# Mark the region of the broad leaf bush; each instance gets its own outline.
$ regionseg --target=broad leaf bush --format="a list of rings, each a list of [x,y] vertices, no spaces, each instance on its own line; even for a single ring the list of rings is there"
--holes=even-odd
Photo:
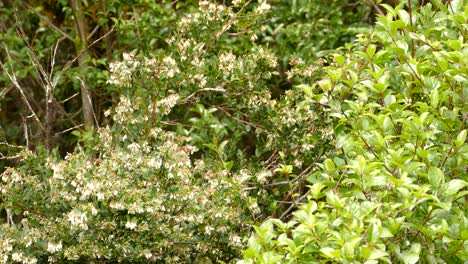
[[[448,7],[437,1],[438,6],[427,5],[410,14],[403,4],[393,8],[386,6],[387,14],[379,17],[372,35],[362,35],[351,45],[334,55],[331,65],[323,68],[325,73],[319,82],[301,85],[312,100],[303,99],[312,108],[319,104],[325,105],[332,122],[334,149],[321,164],[321,169],[311,173],[307,179],[309,186],[308,201],[297,210],[290,221],[284,222],[272,217],[256,228],[255,235],[250,238],[241,263],[418,263],[463,263],[468,257],[468,218],[466,213],[468,189],[468,146],[467,142],[468,92],[467,78],[468,46],[464,37],[467,31],[468,7],[464,1],[453,1]]]

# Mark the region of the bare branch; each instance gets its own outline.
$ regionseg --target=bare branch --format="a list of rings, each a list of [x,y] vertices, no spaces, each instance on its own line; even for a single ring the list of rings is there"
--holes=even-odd
[[[77,93],[76,93],[69,97],[57,103],[62,104],[72,99],[80,94],[78,91]]]
[[[108,32],[87,46],[87,48],[83,50],[73,59],[67,62],[61,71],[56,75],[54,79],[54,83],[57,83],[63,74],[65,72],[79,59],[93,46],[100,41],[108,36],[113,32],[114,32],[116,24]]]
[[[294,209],[310,194],[311,190],[309,189],[307,192],[296,200],[295,199],[294,203],[278,218],[282,220]]]
[[[55,64],[55,60],[57,52],[58,47],[60,43],[63,39],[64,38],[59,38],[61,39],[58,39],[52,51],[51,58],[51,67],[49,75],[49,80],[51,80],[53,79],[53,75]]]
[[[196,91],[185,98],[180,102],[185,103],[187,103],[195,96],[200,93],[205,92],[216,92],[226,94],[228,94],[226,90],[222,88],[204,88]]]
[[[256,124],[243,120],[240,119],[234,116],[226,110],[220,106],[215,107],[220,110],[224,113],[229,117],[242,124],[256,128],[260,128],[263,129],[263,128]]]
[[[12,84],[11,86],[7,87],[0,92],[0,98],[4,97],[4,96],[10,92],[14,87]]]
[[[80,125],[75,126],[64,130],[56,133],[55,136],[59,136],[58,135],[66,133],[70,131],[84,126],[84,124],[80,124]]]
[[[37,115],[31,106],[22,88],[17,81],[16,75],[15,74],[13,70],[12,70],[11,74],[1,60],[0,65],[10,80],[16,88],[17,88],[21,95],[23,100],[27,106],[32,115],[37,122],[42,131],[46,130],[45,129],[43,125],[39,119]],[[8,49],[4,47],[8,58],[11,62],[11,58]]]

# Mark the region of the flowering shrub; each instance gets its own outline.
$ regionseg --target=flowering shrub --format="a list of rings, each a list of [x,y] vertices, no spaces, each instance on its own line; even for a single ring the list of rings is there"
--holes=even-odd
[[[463,38],[468,17],[466,1],[453,1],[448,7],[437,1],[439,6],[426,5],[417,12],[406,11],[401,4],[394,9],[386,5],[387,16],[379,16],[374,32],[371,36],[362,35],[349,50],[335,54],[331,65],[324,68],[325,73],[320,81],[301,86],[306,93],[304,104],[314,107],[319,104],[327,106],[324,110],[333,121],[333,134],[335,150],[327,153],[327,158],[321,164],[321,169],[308,175],[308,201],[297,210],[290,222],[271,218],[256,228],[256,233],[249,240],[242,263],[327,263],[331,262],[398,263],[461,263],[468,258],[468,219],[466,214],[468,177],[467,110],[468,87],[466,77],[467,45]]]
[[[115,123],[114,128],[101,128],[93,149],[87,154],[80,152],[68,155],[64,161],[46,157],[42,155],[25,158],[23,166],[5,171],[2,176],[2,206],[8,210],[12,222],[3,224],[0,235],[4,244],[0,252],[5,263],[11,260],[29,263],[47,261],[52,262],[65,260],[70,261],[127,260],[138,261],[143,260],[176,263],[207,258],[214,260],[228,259],[236,256],[245,227],[244,200],[236,184],[228,178],[228,171],[216,170],[202,160],[191,160],[190,154],[196,149],[186,143],[186,139],[157,127],[152,128],[148,137],[145,130],[137,130],[141,120],[134,112],[141,106],[137,104],[130,105],[128,100],[123,98],[116,108],[114,116]],[[167,112],[175,103],[170,97],[159,102],[158,112]]]
[[[90,79],[105,87],[104,92],[112,94],[113,107],[96,115],[105,119],[94,131],[73,131],[79,143],[73,152],[62,157],[48,145],[34,151],[6,144],[0,146],[12,150],[14,166],[2,172],[0,183],[0,212],[5,220],[0,231],[0,262],[10,263],[127,262],[185,263],[236,262],[254,223],[264,221],[249,239],[242,263],[367,262],[460,262],[466,258],[467,219],[465,214],[467,181],[466,106],[466,45],[462,36],[466,35],[466,5],[464,1],[455,1],[447,7],[438,1],[415,12],[409,8],[385,6],[388,15],[380,17],[371,35],[358,35],[354,44],[333,52],[326,50],[350,39],[353,31],[365,32],[357,18],[370,11],[362,6],[351,6],[348,1],[331,1],[332,5],[315,8],[321,1],[225,1],[159,1],[138,0],[132,12],[120,0],[109,0],[109,13],[125,10],[125,17],[113,19],[120,44],[131,48]],[[72,14],[67,1],[59,1],[68,15]],[[54,104],[54,96],[49,94],[46,109]],[[101,25],[106,25],[107,15],[99,13]],[[334,54],[311,63],[319,54]],[[50,129],[52,115],[47,115],[46,125]],[[42,126],[40,111],[34,122]],[[95,65],[104,65],[106,60],[95,60]],[[349,14],[344,21],[338,18],[341,14]],[[45,75],[56,78],[53,70]],[[11,59],[3,67],[10,69]]]
[[[145,261],[174,263],[187,262],[226,261],[238,256],[242,238],[248,230],[248,222],[259,214],[258,204],[239,186],[243,174],[231,170],[232,166],[223,153],[223,143],[204,139],[198,147],[211,143],[207,151],[213,149],[216,155],[207,154],[207,159],[197,159],[193,154],[199,149],[191,144],[192,138],[183,135],[186,131],[176,132],[169,115],[178,104],[180,109],[195,102],[206,103],[225,99],[225,112],[239,111],[241,105],[256,104],[256,100],[269,96],[264,82],[275,67],[276,59],[266,48],[254,46],[249,53],[229,49],[228,41],[250,42],[255,30],[250,32],[251,23],[258,23],[271,6],[264,2],[257,7],[239,2],[230,7],[201,0],[197,9],[191,9],[177,21],[178,27],[167,41],[173,48],[166,51],[161,50],[149,57],[132,52],[123,54],[123,60],[111,63],[108,83],[121,93],[119,104],[105,113],[112,121],[112,126],[98,128],[95,135],[81,138],[86,148],[81,147],[61,160],[57,154],[49,155],[44,151],[34,154],[26,152],[19,166],[7,169],[2,175],[0,203],[6,211],[8,222],[2,224],[0,258],[4,262],[42,263],[53,262]],[[238,37],[229,38],[228,33]]]

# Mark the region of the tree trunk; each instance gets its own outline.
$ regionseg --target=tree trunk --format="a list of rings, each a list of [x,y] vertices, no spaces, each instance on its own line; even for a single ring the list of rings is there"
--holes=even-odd
[[[86,62],[85,61],[88,56],[87,47],[88,43],[87,36],[87,25],[82,8],[80,0],[71,0],[72,7],[75,20],[75,30],[78,36],[78,38],[75,42],[76,49],[80,58],[78,59],[79,67],[83,73],[86,66]],[[83,112],[83,117],[85,129],[94,129],[94,113],[91,94],[83,77],[80,79],[81,85],[81,92]]]

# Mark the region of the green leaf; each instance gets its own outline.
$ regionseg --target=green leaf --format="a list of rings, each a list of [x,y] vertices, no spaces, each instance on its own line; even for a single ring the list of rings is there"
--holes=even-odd
[[[455,144],[457,148],[460,148],[465,142],[467,135],[467,130],[465,129],[461,131],[458,135],[455,141]]]
[[[218,148],[219,149],[219,153],[223,153],[225,148],[225,147],[229,142],[230,141],[226,140],[222,142],[221,142]]]
[[[382,250],[377,250],[373,251],[367,259],[370,260],[376,260],[389,255],[388,253]]]
[[[437,89],[435,89],[431,91],[430,96],[430,103],[432,107],[437,108],[437,107],[439,103],[439,93]]]
[[[448,196],[456,194],[459,190],[467,186],[468,184],[466,181],[459,179],[454,179],[447,183],[447,185],[444,194]]]
[[[328,247],[325,247],[320,249],[320,252],[326,256],[327,257],[333,259],[338,259],[340,256],[340,252],[339,250]]]
[[[430,167],[428,173],[428,179],[430,184],[437,189],[440,185],[444,183],[444,179],[445,177],[443,171],[436,167]]]
[[[80,137],[82,133],[78,130],[74,130],[70,133],[73,135],[77,137]]]
[[[414,264],[418,262],[421,249],[421,244],[417,243],[416,243],[414,244],[413,244],[408,252],[402,254],[403,262],[406,264]]]
[[[461,239],[464,240],[468,240],[468,230],[463,230],[460,234]]]
[[[376,45],[371,44],[371,46],[370,44],[366,51],[368,56],[370,57],[368,58],[372,58],[374,56],[376,49]]]
[[[406,10],[402,9],[401,8],[398,12],[398,15],[401,20],[407,25],[408,25],[412,24],[410,22],[410,18],[409,14]]]
[[[224,164],[226,169],[229,171],[231,170],[234,164],[234,161],[230,160],[232,161],[225,162],[225,164]]]

